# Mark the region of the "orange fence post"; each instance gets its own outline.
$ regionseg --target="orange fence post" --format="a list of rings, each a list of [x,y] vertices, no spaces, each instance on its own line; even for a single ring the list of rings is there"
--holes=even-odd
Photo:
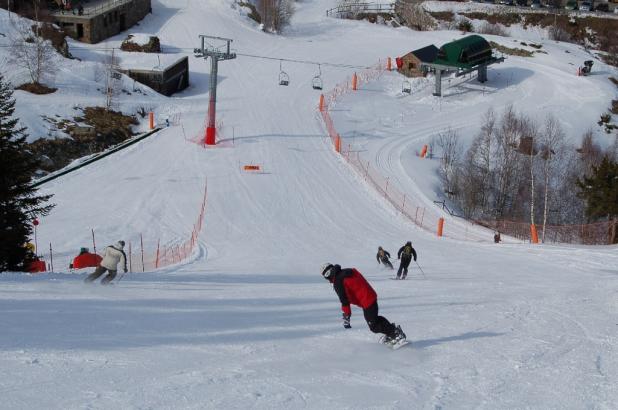
[[[154,114],[153,112],[149,112],[149,129],[152,130],[154,129]]]
[[[341,151],[341,137],[337,134],[336,138],[335,139],[335,149],[337,153],[340,153]]]
[[[324,111],[324,95],[322,94],[320,95],[319,106],[319,110],[320,112]]]
[[[387,60],[387,70],[390,71],[391,71],[392,67],[391,57],[388,57]]]
[[[535,224],[531,224],[530,226],[531,238],[531,242],[535,244],[538,244],[538,237],[537,230]]]
[[[425,144],[422,149],[420,155],[421,158],[425,158],[427,153],[428,148],[429,147]]]
[[[352,77],[352,90],[356,91],[357,89],[357,81],[358,83],[357,75],[355,72]]]
[[[444,218],[439,218],[438,223],[437,235],[438,237],[442,237],[443,234]]]

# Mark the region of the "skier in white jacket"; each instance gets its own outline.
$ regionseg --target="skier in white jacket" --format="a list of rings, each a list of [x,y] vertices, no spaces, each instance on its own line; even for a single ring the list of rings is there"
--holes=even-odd
[[[105,253],[101,262],[94,272],[88,276],[85,280],[86,283],[90,283],[97,279],[107,271],[110,273],[102,279],[101,284],[108,284],[116,277],[118,263],[122,261],[125,274],[127,271],[127,265],[126,256],[123,250],[125,242],[121,240],[114,245],[111,245],[105,248]]]

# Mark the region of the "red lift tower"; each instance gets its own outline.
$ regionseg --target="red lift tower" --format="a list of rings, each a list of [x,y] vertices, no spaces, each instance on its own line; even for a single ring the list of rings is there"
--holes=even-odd
[[[201,42],[201,48],[194,49],[195,57],[207,59],[209,56],[211,59],[211,67],[210,76],[208,122],[205,137],[205,145],[215,145],[216,127],[215,123],[216,113],[216,93],[217,85],[218,63],[220,61],[228,60],[236,58],[236,54],[230,52],[230,43],[234,40],[219,37],[203,35],[199,35]],[[225,45],[218,46],[207,44],[206,39],[214,40],[220,43],[225,41]]]

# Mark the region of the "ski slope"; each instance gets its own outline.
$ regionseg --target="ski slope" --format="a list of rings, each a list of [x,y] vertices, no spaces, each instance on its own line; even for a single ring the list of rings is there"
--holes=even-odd
[[[202,134],[208,101],[209,62],[191,57],[191,87],[170,99],[149,95],[119,100],[122,109],[150,105],[159,117],[180,112],[180,123],[96,163],[43,186],[42,193],[54,193],[55,210],[39,224],[38,245],[52,243],[62,273],[34,276],[0,275],[0,409],[54,408],[337,409],[612,409],[618,401],[618,256],[617,247],[535,246],[515,242],[498,245],[485,241],[438,238],[404,219],[333,150],[316,113],[319,93],[310,87],[317,65],[282,63],[291,85],[278,87],[279,61],[251,58],[246,54],[363,66],[432,43],[441,44],[459,36],[456,32],[421,33],[323,17],[335,0],[299,1],[292,27],[282,36],[266,35],[224,0],[153,0],[153,13],[140,24],[138,32],[160,36],[162,47],[184,56],[198,45],[198,33],[233,38],[238,59],[220,63],[218,106],[222,144],[206,149],[191,141]],[[412,154],[433,133],[445,129],[439,118],[448,112],[454,126],[472,132],[476,113],[513,101],[521,107],[545,107],[566,120],[579,113],[582,121],[572,121],[576,131],[594,122],[612,94],[605,75],[574,80],[589,84],[580,88],[566,74],[572,68],[565,56],[552,61],[514,59],[489,72],[491,93],[463,84],[473,104],[460,95],[439,104],[422,86],[411,97],[396,98],[400,80],[391,73],[338,102],[332,117],[342,133],[356,133],[367,159],[430,207],[437,191],[432,163],[418,161]],[[188,261],[152,272],[126,274],[114,287],[86,286],[82,282],[86,272],[68,273],[62,264],[90,243],[90,229],[97,231],[98,248],[121,239],[137,243],[141,232],[148,248],[185,239],[196,218],[206,180],[208,185],[206,216],[198,248]],[[319,276],[319,266],[326,261],[359,268],[377,290],[382,315],[402,326],[412,344],[394,353],[377,343],[378,336],[368,331],[360,310],[354,308],[351,330],[342,329],[338,300],[330,285]],[[409,239],[415,245],[424,274],[412,263],[408,281],[389,281],[393,274],[377,265],[375,255],[379,244],[393,254]],[[92,64],[103,59],[102,48],[119,46],[124,34],[95,47],[81,46],[73,53]],[[79,103],[97,99],[95,91],[66,91],[46,108],[61,110],[63,101]],[[350,68],[321,66],[325,91],[351,75]],[[244,164],[260,164],[264,171],[255,175],[241,170]],[[509,71],[524,74],[516,85],[504,84]],[[69,63],[58,71],[57,82],[74,69]],[[582,53],[573,45],[546,46]],[[587,104],[571,108],[574,100],[584,98]],[[120,52],[120,60],[139,58]],[[458,221],[446,223],[464,229]]]

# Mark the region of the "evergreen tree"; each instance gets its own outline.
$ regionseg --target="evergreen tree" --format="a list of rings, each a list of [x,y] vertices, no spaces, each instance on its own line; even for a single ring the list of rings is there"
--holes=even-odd
[[[618,217],[618,163],[605,156],[598,166],[593,166],[591,176],[576,180],[580,191],[579,195],[585,200],[587,205],[586,212],[587,216],[592,220],[597,220],[603,218],[613,218]]]
[[[29,149],[26,140],[27,135],[24,128],[18,127],[18,119],[13,118],[15,107],[15,101],[12,97],[13,92],[0,73],[0,272],[9,270],[18,271],[26,268],[31,256],[25,246],[29,239],[32,232],[32,222],[35,217],[47,215],[54,205],[45,204],[52,195],[37,195],[37,189],[31,186],[31,179],[39,165],[39,161]]]

